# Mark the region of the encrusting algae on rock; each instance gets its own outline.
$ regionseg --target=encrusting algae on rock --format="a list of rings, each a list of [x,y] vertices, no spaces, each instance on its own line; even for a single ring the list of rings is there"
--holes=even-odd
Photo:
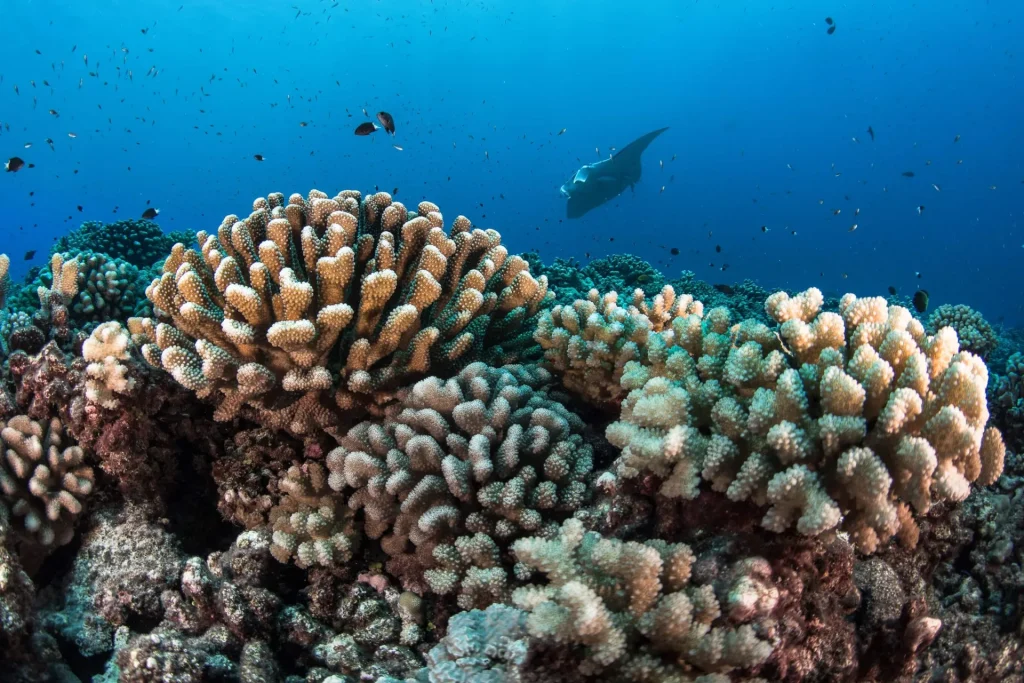
[[[422,201],[414,214],[383,192],[361,199],[359,192],[345,191],[333,198],[315,190],[307,198],[274,194],[256,200],[248,218],[226,217],[215,234],[197,233],[200,252],[175,244],[159,278],[146,290],[157,316],[129,321],[148,361],[169,371],[180,383],[203,397],[216,398],[218,419],[228,420],[244,412],[263,424],[304,436],[319,429],[335,433],[343,416],[378,411],[404,382],[430,372],[452,372],[479,358],[500,363],[513,361],[532,336],[533,320],[547,296],[546,279],[532,277],[524,259],[509,255],[496,231],[474,229],[468,219],[458,216],[447,233],[438,206]]]

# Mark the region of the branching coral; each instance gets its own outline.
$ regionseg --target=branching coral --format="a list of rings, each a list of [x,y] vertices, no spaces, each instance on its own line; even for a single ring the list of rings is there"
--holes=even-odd
[[[457,217],[447,235],[437,206],[423,201],[413,215],[383,192],[361,201],[359,193],[346,191],[333,198],[314,190],[309,196],[272,194],[256,201],[248,218],[226,217],[215,234],[197,233],[201,252],[176,245],[147,294],[158,310],[157,319],[135,319],[129,324],[149,362],[170,371],[180,383],[203,397],[216,397],[218,419],[228,420],[244,411],[265,425],[301,434],[336,429],[342,412],[378,409],[403,382],[429,372],[453,372],[479,357],[507,363],[529,339],[532,321],[546,298],[546,279],[533,279],[523,258],[508,255],[497,232],[474,229],[466,217]]]
[[[1006,363],[1004,374],[998,376],[990,387],[990,402],[992,407],[993,419],[1000,427],[1006,436],[1008,444],[1013,450],[1019,452],[1024,449],[1024,353],[1017,352],[1010,356]]]
[[[148,267],[164,257],[175,241],[172,237],[163,233],[158,224],[147,220],[127,219],[107,224],[97,221],[88,221],[72,232],[63,236],[54,244],[51,253],[76,253],[89,251],[100,252],[112,258],[120,259],[140,268]]]
[[[956,333],[947,327],[930,336],[905,308],[886,305],[885,300],[844,296],[838,313],[822,312],[822,294],[814,288],[792,298],[781,292],[768,297],[764,309],[779,325],[777,331],[750,320],[733,326],[722,308],[673,320],[671,332],[663,332],[647,363],[627,362],[621,386],[632,391],[623,403],[620,420],[607,429],[608,440],[624,450],[616,471],[626,478],[648,471],[663,478],[662,494],[693,499],[702,478],[733,500],[770,506],[761,524],[779,533],[793,526],[810,536],[841,526],[863,552],[871,552],[898,532],[909,542],[917,535],[911,508],[921,515],[939,501],[961,501],[970,493],[970,483],[992,484],[1001,472],[1005,448],[998,430],[989,426],[985,394],[988,372],[979,357],[959,350]]]
[[[5,453],[0,465],[0,491],[8,504],[13,515],[21,520],[21,525],[31,538],[44,546],[65,545],[73,536],[74,519],[83,511],[83,500],[93,491],[94,477],[92,469],[84,464],[84,453],[80,447],[66,443],[61,422],[55,418],[46,423],[35,421],[24,415],[18,415],[5,422],[0,422],[0,437]]]
[[[928,320],[928,331],[933,334],[944,327],[951,327],[957,334],[961,349],[976,354],[985,361],[998,344],[998,335],[992,327],[979,312],[969,306],[962,304],[953,305],[945,304],[938,307],[931,315]]]
[[[771,655],[777,635],[773,614],[779,599],[779,590],[773,585],[771,567],[764,559],[754,557],[736,562],[717,585],[691,583],[691,570],[695,557],[688,546],[654,540],[641,543],[602,538],[598,533],[585,532],[579,520],[571,519],[564,522],[556,539],[536,537],[517,540],[513,546],[521,576],[535,570],[547,575],[547,584],[524,586],[513,591],[513,604],[529,613],[525,624],[532,638],[580,648],[580,670],[585,674],[645,681],[680,680],[688,668],[695,667],[706,672],[722,672],[757,666]]]
[[[328,487],[326,471],[320,463],[311,462],[302,466],[291,466],[279,485],[284,494],[280,504],[269,511],[269,520],[273,530],[273,543],[270,550],[275,558],[285,563],[294,558],[295,564],[301,568],[319,565],[326,567],[341,565],[350,560],[359,540],[359,531],[353,521],[353,511],[344,505],[344,501]]]
[[[691,315],[702,316],[703,305],[687,296],[676,296],[672,287],[665,287],[648,306],[641,289],[635,290],[632,302],[628,307],[620,306],[615,291],[602,296],[595,290],[590,290],[587,300],[579,300],[570,306],[556,306],[549,311],[542,312],[534,338],[543,347],[546,366],[560,375],[567,387],[595,405],[613,409],[627,392],[620,386],[621,376],[627,361],[647,362],[649,352],[648,345],[652,333],[671,328],[675,321]]]
[[[371,538],[380,538],[398,573],[416,578],[422,567],[430,568],[424,576],[433,590],[440,593],[459,593],[459,603],[465,607],[484,606],[505,596],[507,578],[500,562],[501,549],[516,537],[553,528],[563,516],[580,508],[587,501],[593,451],[582,439],[583,422],[538,388],[550,375],[541,369],[521,365],[497,369],[475,362],[448,381],[433,377],[421,381],[408,390],[383,424],[364,422],[351,429],[327,458],[332,489],[350,491],[349,506],[364,510],[366,531]]]
[[[0,308],[4,307],[11,282],[9,275],[10,258],[5,254],[0,254]]]
[[[116,320],[99,325],[83,344],[82,351],[83,358],[89,363],[86,368],[86,398],[91,402],[98,403],[108,409],[115,409],[120,404],[117,395],[129,394],[134,387],[135,379],[129,375],[129,367],[122,362],[130,359],[131,338],[127,331]]]

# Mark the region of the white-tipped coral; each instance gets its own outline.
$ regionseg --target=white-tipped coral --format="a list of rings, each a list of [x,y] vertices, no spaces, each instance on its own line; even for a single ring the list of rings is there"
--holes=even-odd
[[[116,321],[100,324],[83,344],[82,355],[88,363],[86,367],[86,397],[88,401],[99,404],[108,409],[115,409],[118,405],[117,395],[129,393],[135,385],[135,379],[129,376],[129,367],[121,362],[130,358],[131,338],[128,332]]]
[[[586,532],[578,519],[565,521],[555,538],[531,537],[513,543],[518,575],[545,574],[548,583],[526,585],[513,591],[512,603],[529,614],[525,623],[531,637],[580,648],[580,670],[583,674],[604,676],[652,668],[663,675],[659,680],[689,680],[676,677],[695,667],[706,672],[724,672],[757,666],[770,656],[775,646],[764,634],[773,631],[773,613],[780,597],[769,564],[761,558],[749,558],[735,564],[719,586],[691,584],[691,568],[695,559],[688,546],[655,541],[640,543],[603,538],[595,532]]]
[[[671,329],[677,324],[685,326],[686,318],[693,315],[698,322],[703,312],[703,305],[688,295],[678,296],[671,286],[667,286],[649,304],[645,301],[641,290],[635,291],[632,304],[620,306],[615,291],[602,296],[595,290],[591,290],[586,300],[578,300],[571,306],[557,306],[541,314],[534,337],[544,350],[546,366],[560,375],[566,386],[590,402],[603,407],[615,407],[626,392],[620,385],[622,374],[628,361],[647,363],[650,351],[648,345],[652,334]]]
[[[698,495],[701,478],[730,498],[769,506],[763,526],[780,532],[792,527],[810,536],[838,528],[848,532],[859,549],[870,553],[897,534],[906,542],[917,537],[911,511],[922,514],[941,501],[961,502],[969,493],[971,483],[991,484],[1000,474],[1005,450],[999,430],[987,426],[987,368],[978,356],[960,349],[956,332],[947,326],[929,335],[908,310],[876,298],[842,297],[838,314],[821,310],[823,296],[813,289],[793,297],[780,292],[769,297],[764,309],[780,325],[775,331],[751,320],[730,327],[728,344],[721,343],[722,322],[715,311],[674,321],[672,331],[647,334],[647,359],[626,362],[620,386],[631,391],[622,403],[620,420],[607,427],[607,439],[623,450],[614,471],[621,478],[650,472],[663,479],[661,494],[691,499]]]
[[[6,501],[14,518],[19,519],[21,528],[35,541],[44,546],[64,545],[72,539],[75,518],[82,512],[84,499],[92,493],[94,481],[93,469],[84,464],[85,455],[79,446],[68,443],[64,435],[61,422],[55,418],[47,423],[33,420],[26,415],[18,415],[5,422],[0,422],[0,442],[4,450],[4,457],[0,461],[0,493]]]
[[[268,426],[303,435],[322,429],[334,432],[344,411],[377,411],[406,380],[432,371],[450,373],[479,358],[509,363],[529,341],[534,317],[548,297],[546,279],[532,277],[523,258],[509,255],[496,231],[472,229],[467,219],[458,216],[447,233],[436,207],[424,201],[414,213],[382,192],[361,201],[359,193],[344,192],[332,198],[314,189],[308,196],[273,194],[255,201],[249,217],[227,216],[214,234],[198,233],[199,252],[177,243],[164,264],[162,276],[146,290],[157,316],[128,322],[148,362],[168,370],[180,383],[203,397],[217,397],[217,419],[230,420],[242,411]]]

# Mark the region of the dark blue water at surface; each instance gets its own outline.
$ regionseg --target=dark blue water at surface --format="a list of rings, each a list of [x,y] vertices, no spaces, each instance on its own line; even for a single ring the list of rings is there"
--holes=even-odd
[[[1024,186],[1020,36],[1024,4],[1007,0],[917,3],[721,2],[374,2],[293,0],[289,3],[197,2],[5,2],[0,58],[0,157],[20,156],[36,167],[0,176],[2,249],[14,257],[14,276],[45,261],[52,241],[83,221],[139,217],[149,199],[164,229],[213,230],[227,213],[245,214],[254,198],[275,191],[397,190],[397,199],[411,205],[426,197],[440,205],[448,221],[461,213],[501,232],[511,250],[588,259],[628,251],[651,261],[673,278],[686,269],[711,282],[732,283],[751,277],[766,286],[876,295],[893,286],[909,296],[918,286],[930,290],[932,304],[969,303],[995,323],[1023,324],[1021,262],[1024,257]],[[576,168],[662,125],[671,127],[644,155],[643,181],[616,200],[579,220],[567,221],[558,188]],[[393,113],[398,135],[353,136],[363,110]],[[836,32],[826,34],[825,15],[835,18]]]

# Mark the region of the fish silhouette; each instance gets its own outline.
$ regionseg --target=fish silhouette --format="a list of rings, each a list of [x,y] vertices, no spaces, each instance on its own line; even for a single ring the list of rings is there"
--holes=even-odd
[[[560,194],[567,199],[567,218],[572,219],[581,217],[593,209],[606,203],[621,194],[627,187],[633,188],[641,176],[641,156],[653,140],[669,128],[665,127],[651,132],[637,139],[608,158],[592,164],[585,165],[576,171],[560,189]]]

